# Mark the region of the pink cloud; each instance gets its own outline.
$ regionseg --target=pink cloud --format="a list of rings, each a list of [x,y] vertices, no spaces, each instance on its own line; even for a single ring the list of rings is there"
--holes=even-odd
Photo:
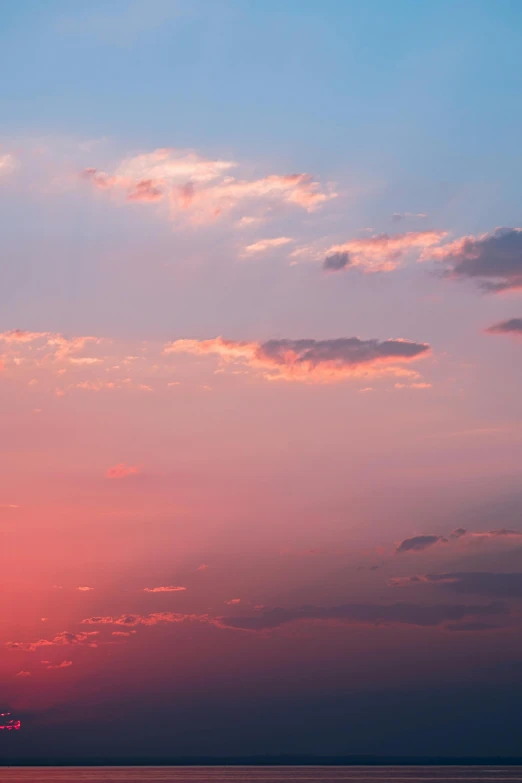
[[[18,162],[14,155],[9,153],[5,153],[0,156],[0,177],[6,176],[14,172],[18,167]]]
[[[230,605],[236,605],[242,602],[240,598],[234,598],[226,601],[225,600],[225,604]]]
[[[85,586],[79,586],[75,589],[78,591],[83,592],[89,592],[94,590],[94,588],[93,587]]]
[[[311,211],[336,195],[333,191],[326,194],[318,183],[307,173],[284,175],[273,174],[256,180],[239,179],[230,175],[230,169],[237,167],[237,162],[206,159],[191,150],[161,149],[122,161],[111,174],[92,168],[84,169],[80,176],[99,190],[120,194],[128,200],[142,202],[167,201],[173,217],[188,211],[197,222],[208,222],[237,208],[240,204],[255,201],[289,204]]]
[[[162,199],[164,196],[163,190],[152,182],[154,181],[150,180],[142,180],[137,183],[135,187],[128,192],[127,196],[127,200],[132,201],[139,201],[154,202]]]
[[[199,212],[199,220],[205,220],[211,219],[234,210],[243,203],[261,201],[298,206],[307,211],[312,212],[327,201],[335,197],[336,193],[325,193],[318,182],[314,181],[310,174],[295,174],[291,175],[271,175],[254,181],[238,180],[228,177],[221,183],[207,189],[193,191],[190,207]]]
[[[7,732],[18,730],[21,728],[21,724],[20,720],[12,718],[10,712],[0,713],[0,730],[3,731],[9,731]]]
[[[127,465],[124,463],[120,463],[108,469],[105,474],[105,477],[109,479],[119,479],[124,478],[131,475],[136,475],[140,472],[138,466]]]
[[[31,677],[31,672],[23,670],[21,670],[14,676],[22,678]]]

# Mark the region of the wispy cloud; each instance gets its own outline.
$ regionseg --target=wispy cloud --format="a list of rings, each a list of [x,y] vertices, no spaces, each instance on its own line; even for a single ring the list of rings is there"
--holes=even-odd
[[[107,469],[105,477],[109,479],[120,479],[125,478],[129,476],[137,475],[140,471],[138,466],[128,465],[124,463],[120,463]]]
[[[4,154],[0,154],[0,178],[4,177],[14,172],[17,168],[19,164],[16,158],[12,154],[6,153]]]
[[[97,647],[97,642],[92,638],[98,636],[99,631],[77,633],[65,632],[58,633],[52,640],[40,639],[34,642],[7,642],[6,645],[9,649],[30,652],[36,651],[39,648],[53,646],[66,646],[70,645],[75,646],[82,646]]]
[[[106,616],[95,616],[83,620],[81,624],[94,625],[105,625],[103,624],[131,627],[143,625],[144,626],[149,626],[166,623],[177,623],[195,620],[208,620],[208,615],[202,615],[169,612],[158,612],[145,615],[125,614],[118,617]]]
[[[52,670],[57,670],[71,667],[73,664],[73,662],[69,660],[65,660],[61,662],[62,663],[51,665],[53,664],[47,665],[47,667],[45,668]]]
[[[396,212],[391,215],[393,222],[399,222],[405,219],[425,219],[429,216],[425,213],[418,213],[406,212],[400,213]]]
[[[229,173],[239,165],[234,161],[204,158],[194,151],[164,148],[123,160],[111,173],[91,167],[81,171],[81,177],[91,183],[96,189],[110,193],[125,200],[137,202],[165,202],[168,206],[171,217],[178,218],[184,213],[197,222],[210,222],[243,206],[258,203],[272,206],[286,204],[312,211],[337,195],[331,191],[326,192],[313,177],[305,173],[284,175],[274,174],[254,180],[236,178]]]
[[[243,251],[245,255],[261,254],[266,252],[289,244],[294,241],[291,237],[279,237],[260,240],[245,247]]]
[[[144,592],[151,593],[165,593],[186,591],[187,588],[183,586],[175,586],[169,585],[171,586],[165,586],[151,587],[153,588],[148,587],[144,588]]]

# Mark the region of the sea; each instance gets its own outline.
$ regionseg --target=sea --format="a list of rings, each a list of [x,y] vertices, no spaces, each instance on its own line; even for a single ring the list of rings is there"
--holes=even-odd
[[[152,767],[0,767],[0,783],[309,783],[417,783],[477,783],[497,781],[501,783],[522,783],[522,766],[379,766],[322,767],[318,766],[297,767]]]

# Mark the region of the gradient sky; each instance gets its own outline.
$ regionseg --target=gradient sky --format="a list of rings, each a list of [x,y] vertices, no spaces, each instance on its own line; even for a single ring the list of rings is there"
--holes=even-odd
[[[522,413],[521,4],[515,1],[187,0],[18,0],[1,8],[2,122],[0,140],[1,274],[0,297],[0,707],[22,721],[20,732],[0,732],[0,753],[12,758],[280,754],[520,755],[522,676]]]

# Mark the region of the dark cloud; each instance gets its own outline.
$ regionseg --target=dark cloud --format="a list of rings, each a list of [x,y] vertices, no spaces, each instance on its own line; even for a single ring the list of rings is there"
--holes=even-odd
[[[225,363],[242,362],[263,374],[265,378],[322,383],[336,381],[357,376],[361,367],[378,375],[382,373],[404,375],[404,369],[398,369],[395,365],[429,355],[430,349],[428,344],[397,338],[383,340],[354,337],[344,337],[321,340],[310,339],[274,339],[263,342],[234,341],[218,337],[207,340],[182,339],[164,345],[164,354],[186,353],[198,356],[206,354],[218,355]],[[409,374],[418,377],[416,373]]]
[[[448,573],[417,575],[409,577],[392,579],[390,583],[394,586],[405,586],[422,583],[434,584],[451,590],[455,592],[481,595],[493,598],[522,598],[522,573],[515,572],[509,573],[477,572],[448,572]]]
[[[495,530],[480,532],[470,531],[463,528],[457,528],[450,534],[449,539],[459,539],[465,537],[478,539],[497,538],[516,538],[522,536],[522,532],[515,529],[503,528]],[[442,536],[430,535],[425,536],[417,536],[404,540],[398,547],[396,551],[399,552],[415,550],[419,551],[435,544],[438,542],[448,543],[448,539]]]
[[[323,265],[323,269],[333,271],[338,271],[344,269],[352,263],[351,255],[346,251],[342,252],[336,252],[329,255],[324,259]]]
[[[488,537],[517,537],[522,535],[522,533],[518,530],[502,528],[503,529],[493,530],[483,534],[479,533],[474,535],[482,535]]]
[[[392,214],[391,219],[395,222],[399,222],[404,219],[413,218],[418,218],[422,219],[427,218],[427,214],[423,213],[411,213],[413,212],[397,213],[397,212]]]
[[[450,534],[450,538],[457,539],[467,536],[475,538],[507,538],[512,537],[514,538],[522,536],[522,532],[515,529],[504,528],[488,531],[481,532],[469,531],[463,528],[458,528]]]
[[[452,623],[445,626],[446,630],[454,632],[476,632],[498,630],[504,627],[495,624],[476,621],[471,621],[467,622],[466,621],[458,623]]]
[[[497,598],[522,598],[522,573],[461,572],[427,575],[423,579],[428,582],[441,585],[456,592],[480,595]]]
[[[488,333],[495,334],[522,334],[522,318],[512,318],[493,325],[486,330]]]
[[[342,365],[358,365],[396,358],[401,359],[410,359],[428,352],[431,347],[427,344],[421,344],[399,339],[390,339],[382,341],[375,339],[363,340],[357,337],[337,338],[324,340],[306,339],[293,340],[289,339],[270,340],[261,344],[258,350],[258,356],[282,365],[288,363],[288,355],[292,354],[294,363],[302,363],[315,367],[325,363],[338,363]]]
[[[396,603],[387,605],[369,604],[346,604],[328,607],[304,606],[291,609],[276,608],[259,613],[255,616],[225,617],[215,618],[214,623],[220,627],[257,632],[273,629],[297,621],[334,621],[347,623],[380,624],[401,624],[425,627],[438,626],[448,621],[457,622],[469,617],[500,616],[509,614],[509,608],[503,603],[497,602],[486,605],[452,605],[448,604],[420,605],[404,603]]]
[[[471,278],[477,279],[484,290],[494,292],[510,289],[517,289],[522,287],[522,229],[516,228],[498,228],[491,233],[477,237],[469,236],[451,243],[433,253],[434,257],[441,259],[450,264],[449,276],[456,279]]]
[[[403,540],[396,549],[397,554],[409,551],[422,551],[440,542],[447,543],[447,539],[441,536],[433,535],[420,535]]]

